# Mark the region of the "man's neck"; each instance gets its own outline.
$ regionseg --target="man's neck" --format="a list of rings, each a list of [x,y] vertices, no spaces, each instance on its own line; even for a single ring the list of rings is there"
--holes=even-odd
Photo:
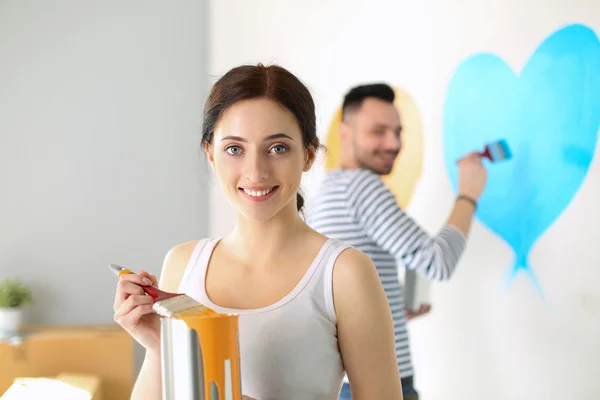
[[[361,168],[357,161],[356,161],[354,157],[350,157],[348,156],[344,157],[343,154],[349,154],[347,153],[340,152],[342,153],[340,159],[338,163],[338,168],[341,169],[359,169]]]

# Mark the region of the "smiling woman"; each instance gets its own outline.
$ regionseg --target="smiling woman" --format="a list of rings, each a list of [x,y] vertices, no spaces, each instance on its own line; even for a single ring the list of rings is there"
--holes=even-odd
[[[309,227],[300,216],[303,201],[298,191],[303,173],[311,169],[319,144],[316,134],[314,104],[308,89],[290,72],[279,66],[239,66],[227,73],[214,85],[205,106],[202,143],[210,164],[226,194],[237,210],[239,220],[234,230],[225,237],[196,240],[181,244],[167,252],[159,286],[164,290],[187,294],[216,312],[238,314],[242,387],[245,395],[261,400],[276,398],[338,400],[344,373],[347,372],[355,399],[402,399],[400,378],[396,363],[393,325],[388,302],[372,261],[363,253],[337,240],[326,237]],[[144,273],[123,276],[116,303],[117,320],[148,350],[132,399],[160,399],[160,333],[142,290]]]
[[[286,162],[297,161],[301,167],[298,183],[302,172],[310,169],[316,151],[320,146],[316,131],[315,105],[309,91],[297,78],[284,69],[277,66],[265,67],[242,66],[232,70],[218,83],[214,87],[205,106],[205,119],[202,142],[214,169],[214,135],[229,155],[248,155],[244,148],[258,145],[274,156],[286,156],[275,160],[269,165],[281,167]],[[246,182],[247,188],[237,187],[243,192],[251,196],[257,192],[267,191],[274,188],[273,192],[277,191],[277,185],[271,188]],[[265,138],[261,121],[272,121],[271,132]],[[245,115],[254,115],[252,126],[239,126]],[[297,211],[303,207],[304,201],[301,195],[295,190]],[[237,134],[223,136],[223,132],[243,132],[249,132],[249,138],[241,137]],[[218,126],[217,123],[228,110],[231,115]],[[276,130],[279,123],[287,130],[280,132]],[[235,93],[227,92],[232,86],[236,87]],[[235,198],[226,190],[231,200],[235,203]],[[261,143],[251,142],[255,138],[260,138]],[[271,116],[281,117],[280,122]],[[247,157],[245,162],[253,162]],[[224,122],[228,122],[229,126],[224,126]]]
[[[308,128],[303,133],[297,122],[297,117],[291,112],[282,108],[277,102],[267,98],[241,100],[223,111],[219,123],[207,132],[214,132],[210,137],[210,141],[204,140],[204,145],[210,163],[230,200],[245,217],[251,220],[264,221],[283,210],[289,204],[290,213],[298,210],[298,189],[303,173],[309,169],[313,161],[318,142],[317,137],[311,137],[315,132],[313,128]],[[312,104],[302,104],[298,107],[306,107],[312,110]],[[219,102],[217,107],[225,107],[223,103]],[[234,131],[237,135],[228,135]]]

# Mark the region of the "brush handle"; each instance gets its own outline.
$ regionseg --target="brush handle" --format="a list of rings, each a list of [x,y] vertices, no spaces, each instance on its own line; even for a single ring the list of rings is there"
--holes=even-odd
[[[165,300],[174,297],[178,296],[181,294],[167,292],[160,289],[156,287],[151,285],[143,286],[140,285],[144,291],[156,301]],[[119,277],[126,274],[134,274],[131,270],[121,267],[115,266],[110,268],[117,274],[118,278]]]
[[[480,157],[485,158],[489,158],[487,159],[492,160],[492,158],[489,146],[486,145],[484,150],[483,152],[479,152]]]
[[[154,298],[155,301],[162,300],[160,297],[161,297],[162,291],[161,291],[153,286],[142,286],[142,287],[147,294]]]
[[[142,286],[143,290],[149,295],[156,301],[160,301],[168,299],[174,297],[180,296],[180,294],[167,292],[160,289],[154,286]]]
[[[180,296],[180,294],[167,292],[160,289],[154,286],[148,285],[150,286],[141,286],[144,291],[149,295],[156,301],[160,301],[168,299],[174,297]]]

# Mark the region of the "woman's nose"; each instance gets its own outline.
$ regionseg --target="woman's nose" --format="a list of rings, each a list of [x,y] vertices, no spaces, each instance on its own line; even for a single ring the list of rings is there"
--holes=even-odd
[[[269,174],[268,169],[268,164],[263,156],[256,154],[254,155],[248,154],[246,160],[246,170],[245,172],[246,178],[252,182],[259,182],[268,178]]]

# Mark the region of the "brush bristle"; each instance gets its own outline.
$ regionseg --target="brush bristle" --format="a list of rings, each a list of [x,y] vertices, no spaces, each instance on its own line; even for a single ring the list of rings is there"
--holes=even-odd
[[[508,160],[512,158],[512,153],[506,141],[504,140],[500,140],[496,142],[489,145],[490,154],[493,161],[497,161]]]
[[[194,314],[200,313],[199,308],[209,309],[197,301],[186,295],[181,295],[164,300],[158,301],[153,305],[153,309],[159,314],[169,318],[182,313],[186,314],[192,310],[194,310]]]
[[[505,140],[500,140],[498,143],[505,156],[504,159],[507,160],[512,158],[512,153],[508,144]]]
[[[184,310],[173,315],[173,318],[180,319],[185,319],[186,317],[190,317],[209,316],[217,313],[203,305],[201,305],[188,309]]]

